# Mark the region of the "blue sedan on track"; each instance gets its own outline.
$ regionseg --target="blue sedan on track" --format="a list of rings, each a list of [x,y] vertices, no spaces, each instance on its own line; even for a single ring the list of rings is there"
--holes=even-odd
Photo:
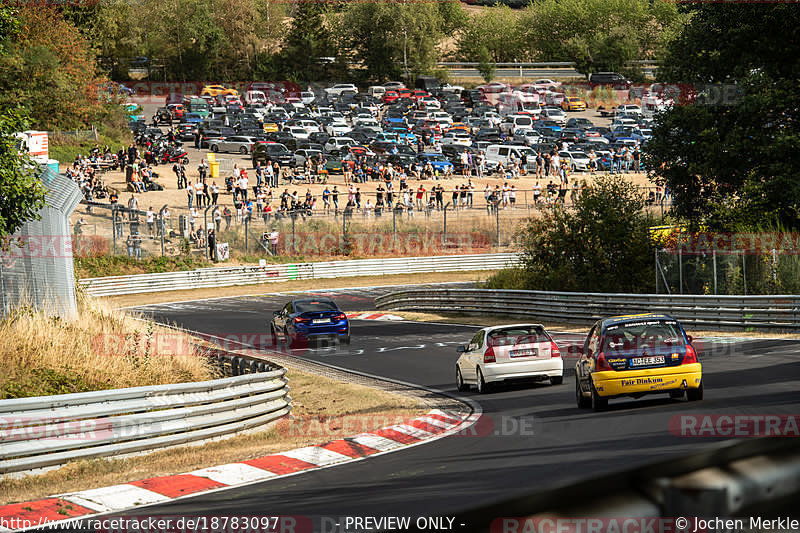
[[[269,325],[273,343],[276,347],[280,341],[285,342],[290,348],[299,345],[321,340],[336,341],[346,344],[350,344],[350,327],[348,319],[345,313],[341,311],[333,300],[326,298],[303,298],[293,300],[288,303],[279,311],[275,311]]]

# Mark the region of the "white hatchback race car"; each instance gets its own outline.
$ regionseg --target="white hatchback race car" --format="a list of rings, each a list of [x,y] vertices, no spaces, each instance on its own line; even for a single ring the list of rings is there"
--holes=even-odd
[[[461,354],[456,363],[456,383],[459,391],[467,391],[473,384],[479,393],[487,393],[492,385],[504,382],[527,381],[548,381],[554,385],[563,383],[563,362],[558,346],[541,324],[517,324],[482,328],[476,333],[468,344],[458,346],[457,351]]]

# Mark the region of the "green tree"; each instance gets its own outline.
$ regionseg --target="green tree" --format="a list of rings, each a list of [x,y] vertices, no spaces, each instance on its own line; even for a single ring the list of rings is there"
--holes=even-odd
[[[496,64],[489,51],[486,47],[480,47],[477,55],[478,65],[477,69],[487,84],[494,79],[496,68]]]
[[[625,71],[627,62],[634,60],[655,58],[665,41],[673,35],[681,19],[674,3],[645,0],[543,0],[529,4],[520,17],[521,40],[538,59],[548,61],[574,61],[578,71],[587,75],[592,72],[603,70]]]
[[[680,35],[670,43],[658,75],[664,80],[679,82],[684,96],[696,91],[706,98],[694,101],[683,99],[668,112],[662,114],[645,149],[644,159],[652,170],[652,179],[665,182],[673,194],[673,213],[694,225],[703,224],[717,230],[768,223],[796,229],[800,226],[800,164],[796,155],[800,134],[800,97],[797,92],[800,75],[798,63],[800,12],[792,5],[732,4],[719,5],[699,4],[684,8],[691,14],[691,21]]]
[[[27,130],[28,124],[24,110],[19,106],[10,106],[0,105],[0,250],[6,245],[8,237],[21,227],[27,221],[36,217],[40,209],[44,206],[45,188],[37,177],[34,166],[27,156],[19,153],[19,140],[15,134]],[[4,58],[9,52],[15,48],[12,40],[17,37],[20,25],[13,10],[6,6],[0,6],[0,59]],[[4,84],[0,83],[0,90],[5,90]]]
[[[332,8],[324,2],[299,2],[296,7],[291,26],[283,43],[283,47],[280,53],[280,65],[285,75],[292,80],[299,81],[305,80],[312,81],[328,78],[330,60],[326,58],[335,58],[338,54],[338,47],[332,27]]]
[[[106,101],[100,98],[99,90],[106,80],[98,74],[93,51],[77,29],[54,7],[36,6],[20,8],[16,15],[19,22],[18,31],[11,37],[6,39],[6,54],[0,57],[0,104],[12,107],[20,103],[26,107],[34,127],[41,129],[76,129],[90,124],[107,112]]]
[[[549,290],[616,292],[649,292],[653,287],[653,244],[649,232],[651,218],[643,212],[644,198],[632,183],[619,177],[608,176],[599,178],[589,187],[583,190],[574,209],[556,208],[529,220],[518,232],[517,236],[522,250],[522,269],[511,277],[525,284],[514,288]],[[508,272],[497,279],[507,279]]]
[[[474,15],[464,27],[458,36],[456,54],[462,61],[476,62],[481,60],[481,56],[485,50],[493,62],[512,62],[526,59],[527,53],[522,45],[521,38],[522,29],[519,24],[519,11],[514,11],[508,5],[497,4],[485,9],[480,14]]]
[[[465,22],[465,16],[458,2],[446,1],[441,3],[421,2],[354,2],[347,4],[342,14],[340,32],[343,38],[343,45],[354,61],[362,63],[366,69],[366,76],[372,79],[381,80],[408,75],[412,78],[422,74],[429,74],[434,71],[439,55],[438,44],[445,35],[453,32]]]

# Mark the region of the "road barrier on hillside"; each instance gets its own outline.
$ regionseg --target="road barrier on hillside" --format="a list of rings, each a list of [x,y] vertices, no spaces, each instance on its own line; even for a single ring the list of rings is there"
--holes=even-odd
[[[443,289],[430,290],[410,290],[393,292],[376,299],[376,307],[381,310],[404,310],[474,314],[487,314],[552,320],[567,323],[589,324],[604,317],[640,313],[665,313],[694,328],[800,331],[800,296],[722,296],[688,295],[616,294],[478,289]]]
[[[286,369],[272,363],[215,351],[211,355],[229,377],[201,382],[152,386],[5,400],[0,401],[0,474],[27,471],[64,464],[72,460],[114,456],[196,442],[236,433],[261,426],[290,413],[291,405]]]
[[[510,253],[422,257],[410,257],[286,264],[277,264],[198,269],[190,271],[83,279],[79,282],[91,296],[106,296],[189,289],[219,287],[296,280],[420,273],[491,270],[500,269],[517,262],[519,255]]]

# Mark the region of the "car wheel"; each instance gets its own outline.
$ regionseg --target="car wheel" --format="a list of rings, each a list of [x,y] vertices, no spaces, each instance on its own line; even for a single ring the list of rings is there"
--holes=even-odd
[[[601,397],[597,392],[592,382],[591,387],[592,396],[591,394],[591,406],[593,411],[597,412],[604,411],[608,406],[608,399]]]
[[[476,371],[477,375],[477,392],[481,394],[485,394],[489,392],[489,385],[485,381],[484,377],[480,368],[478,367]]]
[[[578,379],[576,375],[575,386],[576,401],[578,408],[585,409],[591,407],[591,399],[584,397],[581,391]]]
[[[686,393],[688,401],[699,401],[703,399],[704,389],[702,379],[697,389],[687,389]]]
[[[249,152],[248,151],[247,147],[243,146],[242,146],[239,151],[241,154],[245,155]]]
[[[349,333],[342,341],[343,344],[348,345],[349,345],[351,341],[351,337]]]
[[[672,390],[669,392],[670,398],[675,399],[682,399],[685,393],[683,389],[674,389],[676,390]]]
[[[218,145],[214,144],[216,145],[211,145],[211,148],[212,152],[216,152],[215,153],[219,151],[219,149]]]
[[[188,157],[184,157],[182,161],[182,162],[184,165],[188,165],[189,164],[189,160]]]
[[[469,388],[464,381],[460,368],[456,365],[456,380],[457,390],[460,392],[466,392]]]
[[[275,331],[274,326],[270,325],[270,332],[272,344],[273,348],[274,347],[278,346],[278,339]]]
[[[550,377],[550,381],[552,385],[561,385],[563,382],[563,375],[559,376],[552,376]]]

